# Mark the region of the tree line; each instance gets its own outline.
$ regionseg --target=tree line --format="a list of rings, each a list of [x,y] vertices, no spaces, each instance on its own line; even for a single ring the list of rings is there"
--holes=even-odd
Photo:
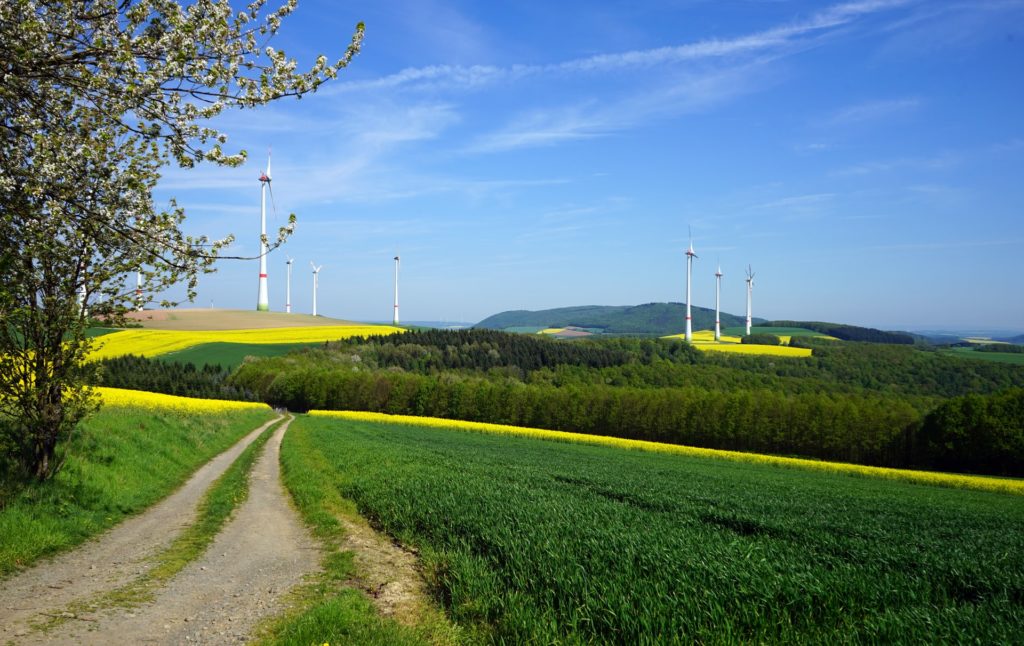
[[[799,327],[816,331],[842,340],[889,344],[896,344],[913,345],[915,341],[914,337],[908,333],[887,331],[851,325],[811,321],[797,321],[781,320],[757,324],[761,326],[778,327]]]

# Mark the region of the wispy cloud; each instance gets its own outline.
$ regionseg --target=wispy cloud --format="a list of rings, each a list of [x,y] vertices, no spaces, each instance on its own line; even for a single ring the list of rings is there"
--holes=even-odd
[[[332,93],[384,88],[413,87],[423,88],[460,87],[471,89],[498,82],[506,82],[542,74],[606,73],[631,69],[756,54],[793,44],[794,40],[842,27],[866,15],[885,11],[908,4],[910,0],[865,0],[838,4],[824,9],[807,18],[764,30],[730,38],[713,38],[680,45],[597,55],[542,65],[517,64],[505,66],[477,65],[472,66],[438,65],[403,69],[393,74],[376,79],[339,83],[325,91]]]
[[[479,136],[465,148],[465,152],[480,153],[498,152],[521,148],[549,146],[575,140],[604,136],[658,119],[690,113],[710,108],[736,96],[757,91],[773,80],[773,76],[765,69],[763,60],[711,72],[682,75],[674,79],[665,79],[655,87],[616,100],[588,101],[571,106],[552,109],[535,109],[515,118],[508,124],[492,132]]]
[[[922,100],[915,98],[901,98],[899,99],[869,101],[845,107],[834,112],[821,121],[820,125],[825,127],[848,126],[877,120],[911,112],[919,108]]]
[[[948,152],[928,157],[901,158],[888,160],[866,161],[833,171],[831,175],[839,177],[859,176],[878,173],[887,173],[897,171],[936,171],[945,170],[957,166],[961,161],[961,156]]]
[[[754,205],[750,208],[760,210],[769,210],[816,207],[825,203],[830,202],[837,196],[833,193],[817,193],[810,194],[791,196]]]

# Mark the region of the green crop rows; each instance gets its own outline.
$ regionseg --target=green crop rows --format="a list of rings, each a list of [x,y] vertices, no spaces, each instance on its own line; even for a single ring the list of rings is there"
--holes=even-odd
[[[382,530],[420,549],[432,591],[455,619],[480,641],[512,643],[834,642],[1009,643],[1024,635],[1024,501],[1020,497],[951,490],[770,467],[472,433],[300,417],[286,441],[323,455],[314,457],[330,481]]]

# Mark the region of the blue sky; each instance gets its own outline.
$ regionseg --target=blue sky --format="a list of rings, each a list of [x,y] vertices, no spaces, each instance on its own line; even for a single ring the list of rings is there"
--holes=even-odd
[[[233,253],[256,253],[259,227],[259,170],[271,145],[277,211],[297,213],[299,225],[290,243],[269,257],[271,309],[284,310],[285,253],[295,258],[293,310],[311,310],[311,260],[323,265],[318,307],[321,314],[359,320],[389,319],[394,254],[402,254],[402,319],[475,321],[504,310],[684,300],[687,229],[691,227],[696,253],[693,304],[713,307],[715,263],[723,269],[723,310],[738,314],[744,311],[743,273],[749,263],[755,272],[754,314],[762,317],[835,321],[889,328],[1024,328],[1024,106],[1024,1],[923,2],[878,0],[846,3],[706,0],[461,2],[442,0],[303,0],[273,44],[307,66],[318,53],[339,56],[359,19],[367,24],[363,51],[336,81],[300,101],[285,100],[255,111],[226,113],[216,124],[252,156],[242,169],[167,169],[157,198],[175,197],[187,210],[189,232],[239,236]],[[196,307],[256,308],[257,262],[223,262],[218,273],[201,280]]]

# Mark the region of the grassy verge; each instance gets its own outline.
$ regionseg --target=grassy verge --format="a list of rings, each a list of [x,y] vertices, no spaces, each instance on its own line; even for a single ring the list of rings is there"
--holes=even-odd
[[[311,644],[411,645],[454,642],[450,629],[440,616],[429,618],[412,627],[381,617],[366,596],[351,585],[358,575],[352,553],[339,550],[345,531],[340,518],[358,516],[355,507],[340,496],[330,477],[332,469],[304,432],[294,432],[295,423],[282,444],[281,458],[283,480],[304,520],[324,547],[323,572],[293,593],[293,612],[262,627],[258,644],[307,646]]]
[[[0,513],[0,575],[8,574],[41,558],[73,547],[153,504],[181,485],[195,470],[274,415],[270,409],[237,410],[218,414],[177,409],[109,405],[82,424],[73,439],[72,454],[63,470],[51,481],[31,485],[6,500]]]

